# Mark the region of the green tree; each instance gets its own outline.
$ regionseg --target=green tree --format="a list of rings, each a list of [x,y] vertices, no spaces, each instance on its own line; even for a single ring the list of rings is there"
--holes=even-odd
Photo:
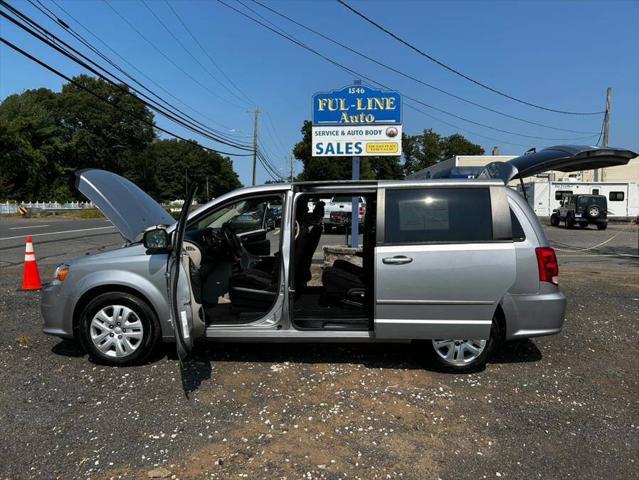
[[[94,92],[102,98],[108,98],[110,105],[102,101],[76,85],[69,83],[64,85],[60,94],[61,119],[65,129],[64,134],[68,149],[67,166],[74,170],[82,168],[100,168],[123,174],[133,156],[141,153],[154,139],[153,114],[143,103],[128,93],[128,89],[124,86],[116,87],[103,80],[84,75],[73,78],[75,82]]]
[[[205,200],[207,179],[209,184],[209,196],[213,197],[241,186],[230,159],[208,151],[191,142],[172,140],[157,140],[153,126],[153,113],[134,97],[128,94],[125,87],[116,87],[102,80],[83,75],[73,78],[75,82],[109,100],[110,105],[72,83],[65,84],[59,94],[47,89],[28,90],[23,93],[9,96],[0,105],[0,200],[66,200],[82,197],[74,188],[75,171],[82,168],[100,168],[127,176],[155,198],[161,200],[184,198],[185,180],[203,182],[198,199]]]
[[[422,134],[410,136],[404,134],[402,140],[403,145],[404,165],[405,174],[409,174],[428,167],[438,162],[452,157],[456,155],[484,155],[484,149],[479,145],[472,143],[460,134],[454,134],[447,137],[442,136],[431,129],[425,129]]]
[[[187,186],[194,181],[199,184],[198,199],[201,203],[241,186],[238,176],[233,169],[232,162],[229,158],[206,150],[193,143],[180,140],[156,140],[130,164],[131,169],[125,175],[155,198],[163,201],[167,201],[184,198]],[[209,198],[206,198],[206,185],[208,180]]]
[[[303,139],[295,145],[293,152],[296,159],[302,162],[304,168],[297,179],[301,181],[336,180],[352,179],[352,162],[350,157],[312,157],[312,125],[310,121],[304,121],[301,131]],[[401,157],[362,157],[361,162],[360,179],[395,179],[402,178],[403,172],[399,161]]]
[[[28,90],[21,94],[8,96],[0,105],[0,199],[36,200],[48,198],[53,195],[65,200],[71,198],[71,191],[64,178],[63,163],[65,152],[57,94],[47,89]]]

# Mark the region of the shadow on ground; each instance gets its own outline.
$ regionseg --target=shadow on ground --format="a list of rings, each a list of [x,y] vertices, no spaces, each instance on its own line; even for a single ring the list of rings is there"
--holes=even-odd
[[[213,363],[238,362],[279,363],[284,362],[306,364],[349,364],[358,363],[368,368],[399,369],[425,369],[437,372],[436,368],[429,360],[425,350],[428,346],[421,344],[346,344],[324,343],[302,344],[254,343],[218,343],[211,342],[198,344],[188,359],[181,363],[180,367],[182,386],[186,397],[198,389],[202,383],[210,379]],[[542,357],[542,353],[532,340],[526,339],[506,343],[493,354],[490,364],[538,362]],[[79,343],[71,340],[64,340],[54,346],[52,352],[58,355],[73,357],[80,357],[86,354]],[[172,344],[164,344],[157,348],[143,364],[151,364],[163,358],[179,361]]]

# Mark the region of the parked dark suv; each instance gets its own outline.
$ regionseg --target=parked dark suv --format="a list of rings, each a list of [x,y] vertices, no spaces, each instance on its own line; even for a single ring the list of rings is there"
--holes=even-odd
[[[571,228],[577,225],[584,228],[591,224],[596,225],[599,230],[605,230],[607,227],[607,200],[605,196],[599,195],[578,194],[576,195],[566,195],[562,200],[559,208],[553,211],[550,219],[551,225],[558,226],[563,221],[566,228]]]

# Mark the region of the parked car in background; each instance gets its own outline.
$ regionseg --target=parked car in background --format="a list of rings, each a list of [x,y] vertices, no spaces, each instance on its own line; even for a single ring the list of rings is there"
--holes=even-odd
[[[347,227],[351,225],[352,209],[352,196],[338,195],[340,196],[333,196],[328,202],[325,207],[324,222],[325,228],[328,232]],[[361,226],[364,219],[366,211],[366,199],[363,197],[359,197],[358,220]]]
[[[268,208],[266,216],[266,227],[268,230],[272,230],[281,226],[282,210],[281,206],[275,207],[271,207]]]
[[[42,287],[41,302],[45,334],[78,339],[94,360],[115,366],[143,361],[159,341],[175,342],[180,360],[188,358],[197,340],[275,342],[330,342],[334,341],[413,342],[440,367],[452,371],[469,371],[481,368],[501,341],[556,334],[563,328],[566,299],[560,290],[557,259],[534,212],[520,194],[506,186],[512,181],[548,170],[572,171],[626,164],[636,153],[627,150],[582,146],[561,146],[487,165],[480,178],[277,184],[245,188],[227,193],[189,213],[189,207],[196,190],[191,187],[177,222],[155,201],[129,180],[102,170],[78,171],[77,187],[106,215],[128,243],[122,248],[83,257],[58,266],[54,280]],[[314,252],[319,248],[323,204],[308,212],[309,199],[331,197],[335,199],[359,196],[367,205],[362,231],[362,266],[340,259],[323,269],[320,285],[307,285]],[[272,205],[282,205],[282,230],[276,241],[266,230],[267,212]]]
[[[607,200],[605,196],[601,195],[595,195],[580,194],[576,195],[565,195],[562,199],[559,208],[554,210],[550,218],[551,225],[558,226],[563,221],[566,228],[572,228],[578,225],[582,228],[585,228],[592,224],[596,226],[599,230],[605,230],[607,227]]]

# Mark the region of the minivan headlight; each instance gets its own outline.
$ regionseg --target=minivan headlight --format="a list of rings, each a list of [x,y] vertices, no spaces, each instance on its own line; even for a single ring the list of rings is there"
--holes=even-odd
[[[66,278],[69,272],[70,266],[64,263],[57,266],[54,275],[54,279],[63,282]]]

